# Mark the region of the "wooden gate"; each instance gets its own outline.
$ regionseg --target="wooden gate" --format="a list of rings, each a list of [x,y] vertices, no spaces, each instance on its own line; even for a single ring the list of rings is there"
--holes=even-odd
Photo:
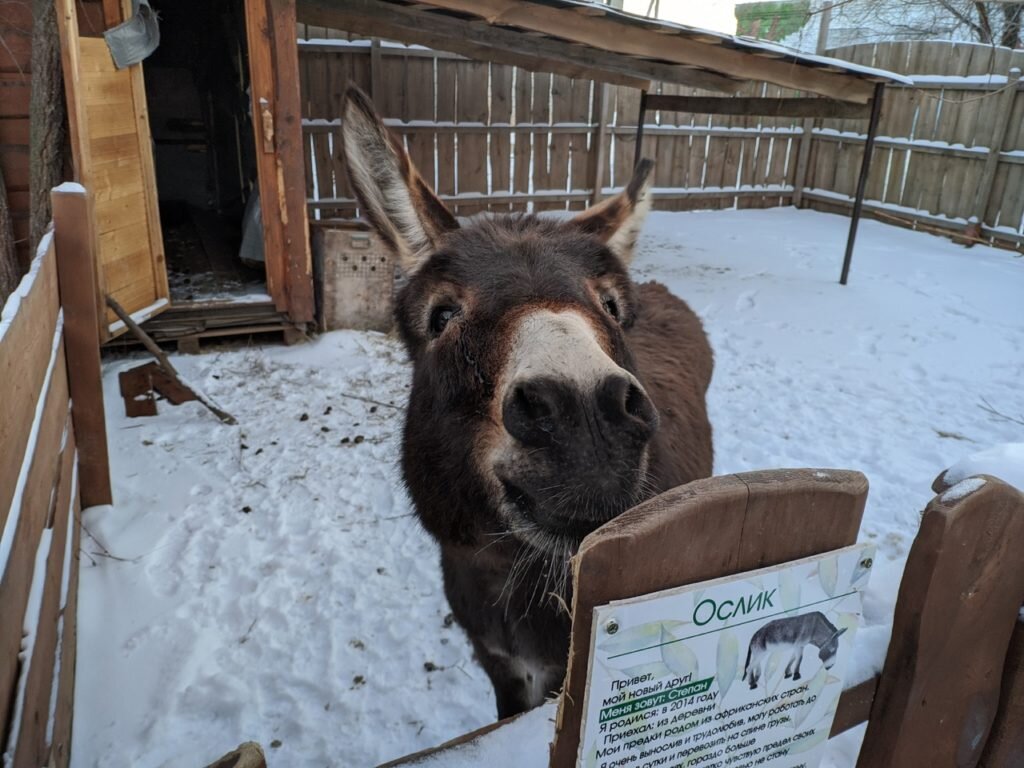
[[[69,123],[76,178],[94,194],[98,242],[96,277],[99,301],[108,293],[139,321],[155,315],[169,305],[169,291],[159,216],[151,139],[141,64],[121,70],[116,69],[105,39],[80,35],[74,0],[59,0],[59,19]],[[101,303],[99,336],[102,342],[125,331],[126,327]]]

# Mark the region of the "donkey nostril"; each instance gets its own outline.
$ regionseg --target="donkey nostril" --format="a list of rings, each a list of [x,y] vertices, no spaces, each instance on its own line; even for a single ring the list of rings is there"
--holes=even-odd
[[[625,426],[630,422],[635,426],[642,425],[645,432],[657,427],[657,414],[652,403],[640,387],[624,376],[611,376],[598,389],[598,401],[601,413],[608,423]]]
[[[534,387],[527,385],[520,385],[515,388],[513,396],[515,401],[514,406],[523,416],[531,421],[550,420],[554,413],[553,403]]]
[[[649,404],[647,399],[639,387],[631,384],[628,388],[625,403],[625,411],[631,416],[642,419],[646,419],[646,415]]]
[[[507,432],[524,445],[549,445],[560,414],[558,386],[553,381],[540,379],[535,381],[527,381],[515,386],[506,398],[503,408],[503,422]]]

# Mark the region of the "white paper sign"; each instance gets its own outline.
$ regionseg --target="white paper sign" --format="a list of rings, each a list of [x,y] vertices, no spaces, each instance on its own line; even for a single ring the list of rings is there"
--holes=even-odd
[[[874,546],[867,543],[778,566],[596,607],[578,765],[582,768],[813,768],[819,764],[834,717],[861,612],[861,597],[874,557]]]

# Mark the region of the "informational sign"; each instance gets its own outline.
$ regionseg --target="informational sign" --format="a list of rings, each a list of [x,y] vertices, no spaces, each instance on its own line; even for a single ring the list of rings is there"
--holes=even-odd
[[[765,569],[621,601],[596,608],[578,764],[581,768],[815,768],[820,762],[836,711],[861,612],[861,591],[866,587],[874,556],[874,545],[864,544]]]

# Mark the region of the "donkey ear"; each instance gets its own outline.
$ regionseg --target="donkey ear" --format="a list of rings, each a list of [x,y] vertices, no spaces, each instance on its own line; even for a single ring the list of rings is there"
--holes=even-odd
[[[348,87],[343,110],[342,139],[344,157],[350,180],[362,209],[392,250],[398,255],[401,268],[408,275],[415,273],[436,248],[444,233],[459,227],[455,218],[433,192],[417,171],[401,144],[386,128],[366,95],[353,85]]]
[[[653,161],[644,158],[638,163],[626,188],[617,195],[587,209],[570,221],[578,227],[604,241],[609,249],[627,266],[632,260],[637,237],[651,205],[651,192]]]
[[[835,634],[836,639],[847,631],[848,627],[842,627],[844,628],[838,630]]]

